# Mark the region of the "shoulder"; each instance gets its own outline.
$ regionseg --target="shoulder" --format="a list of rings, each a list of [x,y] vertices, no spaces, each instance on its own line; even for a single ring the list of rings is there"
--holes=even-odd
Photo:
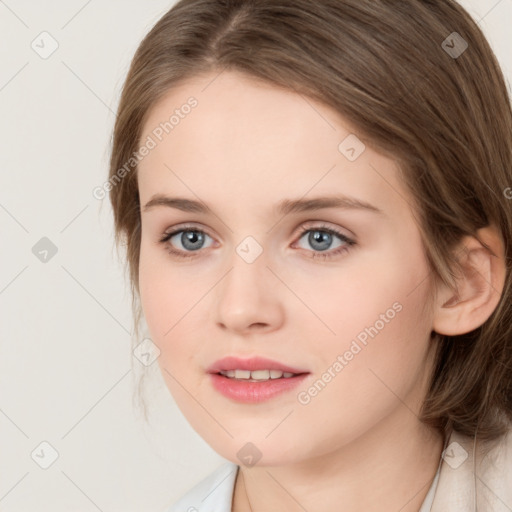
[[[164,512],[231,512],[231,507],[235,481],[239,466],[231,462],[226,462],[192,488],[168,509]]]
[[[482,441],[453,432],[442,455],[440,476],[431,512],[443,512],[447,510],[455,512],[464,512],[476,510],[480,512],[510,512],[512,508],[512,423],[505,434],[493,441]]]

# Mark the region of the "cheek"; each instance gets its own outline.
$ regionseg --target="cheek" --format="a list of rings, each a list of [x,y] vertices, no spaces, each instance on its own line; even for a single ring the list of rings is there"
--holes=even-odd
[[[315,379],[309,383],[311,387],[298,390],[306,393],[301,395],[295,420],[300,419],[300,428],[313,438],[317,437],[318,445],[314,448],[320,452],[326,452],[339,443],[343,444],[351,441],[383,420],[393,412],[403,410],[407,414],[409,409],[418,413],[422,398],[422,388],[427,369],[428,329],[421,317],[417,303],[405,294],[391,293],[390,299],[399,299],[402,308],[388,310],[387,323],[377,315],[386,312],[386,308],[375,302],[366,302],[365,313],[349,314],[354,310],[347,310],[344,323],[339,315],[338,323],[333,327],[343,333],[335,338],[322,338],[329,343],[320,345],[322,361],[315,369]],[[383,306],[390,306],[389,301],[384,301]]]
[[[151,242],[142,238],[139,263],[139,284],[141,303],[148,326],[152,334],[157,338],[162,340],[171,336],[173,327],[185,313],[187,304],[194,298],[193,284],[194,280],[186,279],[184,272],[180,272],[179,268],[174,265],[170,264],[169,257],[164,247],[160,245],[156,246]]]
[[[330,371],[337,376],[325,387],[330,389],[327,400],[340,401],[350,409],[359,410],[365,407],[372,411],[372,397],[392,402],[396,400],[395,393],[399,396],[406,396],[422,376],[426,365],[432,319],[425,306],[428,300],[428,268],[420,250],[415,251],[413,245],[408,253],[396,252],[381,253],[381,265],[376,261],[363,264],[348,274],[345,279],[333,278],[323,283],[324,287],[317,286],[309,292],[308,299],[321,314],[321,318],[334,334],[325,331],[315,351],[321,362],[315,370],[319,374]],[[305,324],[306,338],[315,339],[313,329]],[[321,288],[327,293],[320,294]],[[316,286],[323,282],[315,281]],[[342,358],[341,364],[337,356]]]
[[[171,262],[164,248],[154,247],[148,242],[143,241],[141,245],[139,272],[139,286],[141,303],[150,336],[160,350],[159,365],[177,378],[189,380],[197,375],[189,370],[198,366],[196,359],[201,352],[201,346],[205,336],[197,331],[206,323],[205,295],[214,284],[205,283],[195,272],[192,277],[190,271]],[[175,386],[172,377],[169,381],[171,389]],[[169,377],[163,372],[165,378]]]
[[[301,332],[310,332],[304,339],[316,339],[320,336],[323,341],[321,347],[329,347],[341,353],[349,347],[351,341],[356,338],[363,343],[373,339],[380,340],[379,346],[388,348],[384,340],[389,339],[388,344],[399,346],[404,339],[420,336],[424,330],[430,331],[428,314],[424,314],[425,304],[427,300],[428,268],[420,252],[411,247],[410,252],[397,251],[391,243],[378,252],[354,254],[346,264],[336,269],[318,269],[308,273],[304,272],[299,277],[290,275],[288,281],[293,281],[293,290],[298,297],[303,298],[310,312],[306,311],[302,302],[296,306],[294,301],[290,301],[287,307],[293,306],[292,318],[294,323],[302,324]]]

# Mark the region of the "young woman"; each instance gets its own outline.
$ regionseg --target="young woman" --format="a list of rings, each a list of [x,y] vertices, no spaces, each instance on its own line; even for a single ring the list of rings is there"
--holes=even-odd
[[[126,243],[136,327],[143,313],[164,380],[185,417],[210,446],[228,461],[179,500],[169,511],[191,512],[346,511],[456,512],[512,511],[512,316],[511,283],[512,239],[512,110],[503,75],[485,37],[466,11],[452,0],[181,0],[159,20],[139,46],[124,85],[114,132],[109,183],[117,240]]]

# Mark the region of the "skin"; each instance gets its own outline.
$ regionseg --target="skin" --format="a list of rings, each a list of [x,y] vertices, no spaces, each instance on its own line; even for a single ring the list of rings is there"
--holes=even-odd
[[[164,206],[142,210],[139,294],[151,337],[161,352],[158,362],[168,388],[190,425],[219,455],[242,466],[236,482],[232,511],[351,511],[418,511],[436,472],[443,447],[442,436],[423,425],[418,418],[433,360],[432,330],[454,329],[460,332],[471,327],[466,315],[480,308],[475,322],[484,321],[496,303],[495,298],[474,302],[471,283],[466,287],[462,313],[459,304],[439,311],[453,293],[442,287],[433,292],[433,274],[429,271],[410,197],[403,185],[395,162],[367,147],[353,163],[338,150],[339,143],[356,131],[331,108],[286,90],[261,83],[239,73],[226,71],[194,78],[173,89],[152,108],[144,126],[142,141],[192,95],[199,103],[139,164],[138,183],[142,207],[157,193],[203,201],[210,206],[210,214],[185,212]],[[225,355],[261,355],[311,372],[301,388],[258,404],[240,404],[221,395],[212,387],[205,368]],[[306,406],[297,401],[297,392],[308,389],[349,347],[359,333],[376,322],[397,301],[402,308]],[[368,211],[333,208],[283,215],[273,213],[274,205],[284,199],[311,198],[342,193],[368,202],[384,211],[381,215]],[[188,259],[168,254],[172,242],[162,243],[158,239],[187,222],[206,233],[203,246]],[[297,230],[303,225],[314,231],[325,224],[357,242],[343,253],[326,260],[312,258],[312,253],[332,253],[346,243],[334,236],[326,251],[321,251]],[[251,264],[236,253],[236,248],[247,236],[253,236],[264,252]],[[249,441],[263,454],[255,466],[244,467],[236,453]],[[173,249],[186,253],[179,234],[173,238]]]

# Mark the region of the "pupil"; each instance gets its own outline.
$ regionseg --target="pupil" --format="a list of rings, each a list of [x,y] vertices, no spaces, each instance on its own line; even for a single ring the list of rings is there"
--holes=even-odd
[[[332,235],[329,233],[321,231],[315,231],[310,233],[310,241],[311,245],[321,251],[327,250],[330,245]],[[319,247],[315,245],[319,243],[322,244],[322,240],[325,243]]]
[[[183,246],[190,250],[194,250],[198,249],[197,244],[199,241],[199,246],[202,239],[203,235],[198,233],[199,232],[191,231],[187,231],[189,232],[185,232],[182,236],[182,242]],[[191,244],[192,246],[188,245]]]

